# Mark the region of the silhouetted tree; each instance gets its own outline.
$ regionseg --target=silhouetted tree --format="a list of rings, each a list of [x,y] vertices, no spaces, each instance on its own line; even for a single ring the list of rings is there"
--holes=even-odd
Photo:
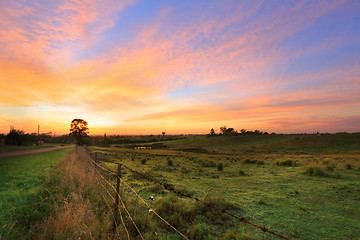
[[[75,138],[78,145],[82,145],[85,143],[85,139],[88,135],[89,132],[87,131],[88,129],[87,125],[89,124],[84,120],[82,119],[73,119],[70,126],[70,131],[69,135],[74,137]]]
[[[24,131],[21,130],[11,129],[11,131],[6,135],[5,140],[5,144],[10,145],[22,145],[24,138],[23,139]]]
[[[216,134],[213,128],[210,130],[210,135],[212,136],[216,135]]]
[[[222,126],[221,128],[220,126],[220,131],[223,133],[221,134],[225,134],[227,129],[227,127],[226,126]]]
[[[227,135],[231,135],[235,134],[234,128],[228,128],[227,130],[226,128],[225,134]]]
[[[163,138],[165,136],[166,132],[162,132]]]

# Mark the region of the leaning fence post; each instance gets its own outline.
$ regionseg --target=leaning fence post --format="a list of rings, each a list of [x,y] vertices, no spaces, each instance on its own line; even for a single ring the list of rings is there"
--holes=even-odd
[[[117,183],[115,197],[114,215],[114,220],[113,231],[115,232],[117,225],[118,216],[117,211],[118,213],[119,194],[120,183],[121,173],[121,164],[118,164],[117,174]]]

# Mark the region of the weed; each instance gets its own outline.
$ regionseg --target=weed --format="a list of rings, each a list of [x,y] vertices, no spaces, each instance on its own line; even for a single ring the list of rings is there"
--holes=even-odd
[[[311,176],[329,177],[340,178],[340,176],[337,172],[337,174],[331,174],[327,172],[323,169],[319,167],[308,167],[304,173],[305,174]]]
[[[278,162],[277,161],[277,165],[284,166],[288,166],[293,167],[298,166],[298,163],[296,161],[288,160],[284,160],[286,161]]]
[[[330,171],[334,171],[336,168],[336,164],[332,164],[327,166],[326,165],[326,170]]]
[[[240,169],[239,172],[240,177],[241,176],[245,176],[246,175],[244,171]]]
[[[223,171],[224,166],[223,163],[219,163],[217,166],[218,171]]]
[[[352,165],[349,163],[345,165],[346,169],[349,170],[353,169]]]
[[[257,164],[257,160],[246,159],[246,161],[245,159],[243,163],[246,164]]]

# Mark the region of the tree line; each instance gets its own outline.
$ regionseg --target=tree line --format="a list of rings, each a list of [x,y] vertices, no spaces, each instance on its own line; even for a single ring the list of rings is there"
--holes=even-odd
[[[239,132],[233,128],[227,128],[226,126],[222,126],[221,128],[220,126],[220,132],[217,134],[214,129],[214,128],[211,129],[209,134],[207,135],[210,136],[219,136],[244,135],[268,135],[269,133],[265,131],[265,132],[258,130],[250,131],[245,129],[241,129]],[[276,134],[273,131],[272,135]]]

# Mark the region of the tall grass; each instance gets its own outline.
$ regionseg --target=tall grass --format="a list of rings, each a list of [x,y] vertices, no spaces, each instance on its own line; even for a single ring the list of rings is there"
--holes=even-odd
[[[105,190],[102,188],[100,179],[96,174],[93,168],[86,159],[87,158],[85,150],[78,148],[77,150],[70,153],[65,160],[58,165],[56,169],[47,182],[46,191],[43,191],[43,196],[51,200],[51,213],[45,217],[43,222],[34,226],[29,238],[46,239],[105,239],[110,238],[109,231],[111,227],[112,212],[107,207],[106,201],[110,200],[105,194]]]

